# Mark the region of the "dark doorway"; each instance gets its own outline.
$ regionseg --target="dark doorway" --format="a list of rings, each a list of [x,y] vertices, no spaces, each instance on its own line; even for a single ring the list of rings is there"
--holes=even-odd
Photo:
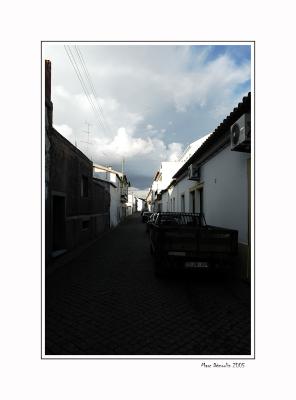
[[[181,212],[185,212],[185,195],[183,195],[185,194],[181,195]]]
[[[54,195],[52,199],[52,204],[53,226],[53,230],[52,232],[53,236],[52,240],[53,245],[52,250],[55,251],[65,249],[66,245],[65,230],[65,196]]]
[[[199,194],[199,203],[200,209],[199,207],[199,212],[202,213],[204,212],[203,201],[203,188],[201,188],[198,190]]]
[[[193,213],[195,213],[195,191],[191,191],[190,194],[190,211]]]

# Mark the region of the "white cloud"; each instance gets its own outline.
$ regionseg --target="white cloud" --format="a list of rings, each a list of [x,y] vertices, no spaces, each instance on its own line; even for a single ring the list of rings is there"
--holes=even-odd
[[[191,54],[189,46],[121,46],[93,46],[81,47],[87,61],[90,73],[92,77],[103,108],[108,107],[111,112],[117,110],[118,104],[124,104],[130,112],[143,115],[156,113],[172,104],[177,112],[186,112],[189,106],[203,107],[207,106],[211,109],[223,99],[231,97],[236,86],[247,81],[250,77],[250,67],[249,62],[239,66],[233,61],[230,55],[224,54],[209,62],[207,57],[211,48],[202,46]],[[105,103],[105,98],[112,98],[113,107]],[[149,122],[146,129],[152,129],[153,124]],[[85,104],[83,99],[83,108]]]
[[[66,138],[68,139],[72,137],[73,135],[73,130],[69,125],[65,124],[58,125],[54,124],[55,129]]]
[[[63,86],[59,85],[58,85],[54,87],[55,93],[56,95],[60,97],[69,99],[70,97],[69,93],[65,89]]]
[[[90,140],[93,157],[98,162],[103,159],[109,164],[123,156],[134,161],[133,165],[139,174],[150,176],[155,164],[161,161],[175,159],[184,143],[192,142],[216,127],[241,99],[242,94],[238,88],[250,79],[250,63],[237,65],[228,53],[208,61],[210,46],[196,46],[193,52],[191,46],[178,46],[170,45],[160,46],[126,45],[104,46],[100,45],[90,46],[80,46],[93,81],[97,97],[96,101],[104,115],[103,128],[101,118],[95,115],[86,97],[62,47],[51,45],[44,57],[52,60],[53,84],[54,120],[62,134],[69,138],[77,138],[78,147],[85,151],[82,142],[87,140],[86,132],[87,128],[86,122],[90,124]]]
[[[172,142],[174,143],[169,144],[168,149],[168,154],[169,156],[168,161],[178,161],[183,151],[183,145],[180,143]]]
[[[239,67],[227,55],[223,55],[207,64],[199,64],[193,72],[185,74],[180,74],[174,82],[174,93],[172,94],[177,112],[185,112],[189,106],[193,106],[201,108],[207,107],[209,111],[217,105],[222,103],[231,96],[232,93],[237,86],[244,83],[250,79],[250,69],[249,62]]]
[[[144,139],[139,137],[135,137],[131,134],[129,134],[125,128],[121,127],[114,138],[110,139],[102,138],[96,138],[93,146],[92,147],[93,158],[99,162],[107,162],[116,163],[120,162],[123,157],[127,160],[132,158],[137,159],[142,162],[142,165],[147,166],[151,161],[159,163],[162,161],[175,161],[182,152],[184,146],[180,143],[172,143],[167,145],[161,140],[157,138],[152,138],[149,136]]]

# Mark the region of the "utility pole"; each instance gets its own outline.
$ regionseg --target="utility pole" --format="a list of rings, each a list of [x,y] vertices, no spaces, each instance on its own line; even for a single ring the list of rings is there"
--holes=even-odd
[[[122,175],[124,175],[125,161],[124,156],[122,159]]]

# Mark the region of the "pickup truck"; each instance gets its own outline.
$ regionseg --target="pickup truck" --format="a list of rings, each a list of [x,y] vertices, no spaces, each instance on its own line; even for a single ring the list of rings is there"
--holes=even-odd
[[[148,233],[150,232],[150,228],[151,226],[154,222],[156,217],[157,217],[157,213],[152,213],[149,218],[147,222],[146,223],[146,232]]]
[[[142,218],[142,222],[147,222],[152,214],[152,212],[146,211],[144,213],[143,211]]]
[[[190,213],[159,212],[150,226],[150,250],[154,258],[155,274],[161,276],[174,269],[192,268],[212,270],[227,265],[232,265],[237,253],[238,232],[234,230],[207,225],[203,214]]]

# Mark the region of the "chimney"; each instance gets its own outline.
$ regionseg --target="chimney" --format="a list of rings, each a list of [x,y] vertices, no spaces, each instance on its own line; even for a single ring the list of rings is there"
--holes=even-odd
[[[52,101],[51,100],[51,63],[49,60],[45,60],[45,96],[46,100]]]
[[[53,114],[53,105],[51,99],[51,64],[50,60],[45,60],[45,102],[46,110],[47,122],[49,126],[52,126]]]

